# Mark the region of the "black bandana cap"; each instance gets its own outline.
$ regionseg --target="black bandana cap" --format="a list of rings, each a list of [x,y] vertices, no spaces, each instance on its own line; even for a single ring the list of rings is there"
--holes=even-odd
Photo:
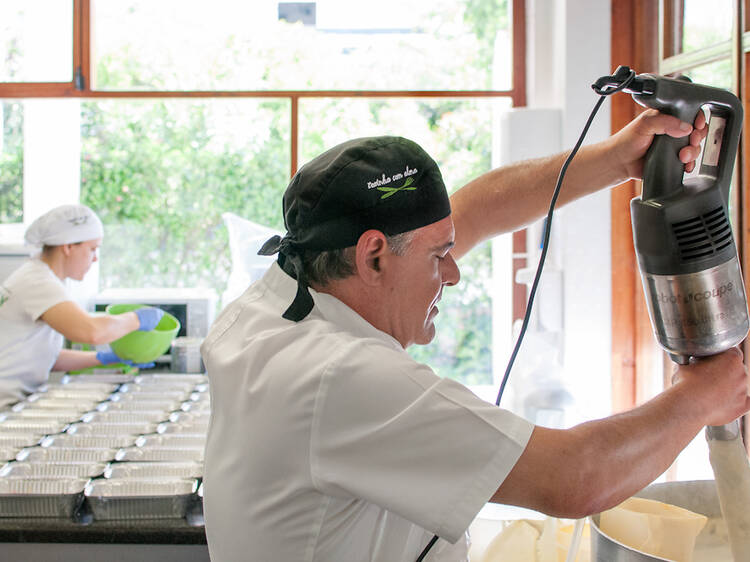
[[[301,167],[292,179],[283,196],[283,213],[287,232],[284,237],[274,236],[265,243],[257,254],[272,255],[278,252],[294,271],[298,284],[296,297],[282,317],[299,322],[313,309],[313,302],[303,268],[301,255],[304,250],[334,250],[354,246],[365,231],[375,229],[392,236],[426,226],[449,216],[451,211],[449,198],[438,165],[417,143],[401,137],[384,136],[354,139],[332,148]]]

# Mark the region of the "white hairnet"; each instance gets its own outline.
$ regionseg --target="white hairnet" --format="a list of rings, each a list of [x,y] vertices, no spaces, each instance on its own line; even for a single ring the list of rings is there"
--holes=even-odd
[[[35,246],[53,246],[67,244],[71,244],[103,237],[103,228],[101,220],[90,208],[84,205],[63,205],[53,209],[36,219],[27,229],[25,235],[26,242]]]

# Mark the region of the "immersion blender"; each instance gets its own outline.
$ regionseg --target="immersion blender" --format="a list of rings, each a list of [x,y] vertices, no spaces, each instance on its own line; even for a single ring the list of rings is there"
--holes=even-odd
[[[658,134],[645,157],[642,194],[631,201],[631,214],[635,247],[650,317],[657,340],[675,363],[688,364],[690,358],[714,355],[741,343],[747,337],[749,326],[747,300],[728,213],[730,184],[743,121],[743,108],[738,98],[726,90],[693,83],[686,79],[675,79],[641,73],[624,89],[640,104],[677,117],[684,122],[692,123],[700,110],[709,111],[707,137],[697,173],[684,174],[684,166],[677,154],[690,140]],[[741,437],[739,419],[728,425],[706,427],[706,435],[723,515],[729,530],[730,544],[735,560],[750,560],[750,466]]]

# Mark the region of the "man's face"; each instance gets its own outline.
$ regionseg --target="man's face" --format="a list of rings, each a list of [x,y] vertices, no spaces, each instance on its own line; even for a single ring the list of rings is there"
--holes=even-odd
[[[441,297],[444,285],[455,285],[460,277],[459,269],[450,252],[454,244],[454,229],[451,216],[435,223],[416,230],[410,245],[402,256],[393,256],[392,262],[394,266],[386,273],[386,286],[390,311],[391,333],[405,348],[413,343],[427,344],[434,338],[435,332],[434,320],[438,312],[437,304]]]

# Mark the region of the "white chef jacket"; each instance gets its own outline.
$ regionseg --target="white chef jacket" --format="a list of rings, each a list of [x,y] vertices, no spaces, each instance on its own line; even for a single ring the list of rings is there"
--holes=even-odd
[[[415,362],[393,337],[375,328],[337,298],[310,290],[315,305],[310,315],[298,323],[280,317],[295,295],[297,283],[275,263],[265,275],[219,315],[202,347],[213,399],[204,470],[204,512],[211,561],[414,562],[433,534],[458,543],[477,513],[497,489],[524,450],[533,428],[529,422],[482,400],[459,383],[438,377],[428,366]],[[454,557],[439,559],[466,560],[465,543]]]
[[[45,263],[38,259],[31,259],[14,271],[0,286],[0,407],[16,402],[45,382],[56,361],[63,344],[63,336],[40,319],[41,315],[54,305],[72,300],[64,284]]]

